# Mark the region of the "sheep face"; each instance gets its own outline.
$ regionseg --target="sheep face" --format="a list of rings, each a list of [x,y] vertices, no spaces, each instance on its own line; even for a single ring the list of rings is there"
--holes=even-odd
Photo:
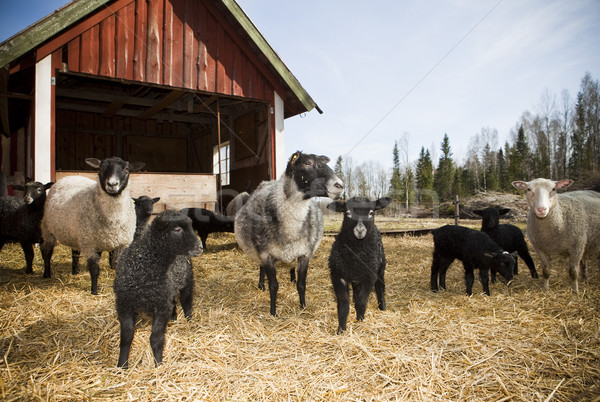
[[[335,199],[339,198],[343,190],[343,183],[335,174],[327,164],[331,160],[326,156],[319,156],[312,154],[305,154],[299,151],[291,156],[286,169],[285,175],[293,179],[299,190],[305,194],[304,198],[308,198],[321,196]]]
[[[12,186],[13,190],[22,191],[24,192],[23,198],[24,196],[25,203],[29,205],[33,203],[41,197],[45,200],[46,190],[50,188],[54,183],[50,182],[46,184],[43,184],[39,182],[28,182],[25,186],[15,185]]]
[[[84,159],[89,166],[99,169],[98,176],[99,183],[104,192],[111,196],[118,197],[126,187],[128,183],[130,171],[134,172],[141,169],[145,164],[141,162],[130,163],[117,157],[113,157],[100,160],[93,158]]]
[[[351,232],[357,240],[362,240],[372,231],[374,226],[374,211],[381,209],[390,204],[391,198],[387,197],[379,199],[375,201],[371,201],[367,198],[361,197],[354,197],[345,202],[339,200],[330,204],[326,207],[332,211],[345,213],[343,220],[341,231],[347,233]]]
[[[530,212],[534,212],[535,216],[542,219],[546,217],[555,206],[557,202],[557,190],[560,189],[569,187],[574,181],[568,179],[557,181],[548,180],[548,179],[539,178],[528,182],[520,181],[513,181],[512,184],[516,189],[527,190],[526,196]]]
[[[510,282],[513,278],[513,272],[516,261],[517,256],[517,252],[509,253],[505,251],[501,253],[485,253],[484,256],[490,259],[490,269],[492,273],[499,273],[504,279],[506,283]]]
[[[499,217],[504,215],[511,211],[507,208],[498,208],[491,207],[481,210],[475,210],[472,212],[482,217],[482,229],[493,229],[497,227],[499,223]]]
[[[152,223],[152,231],[158,234],[160,240],[158,244],[170,255],[180,255],[194,257],[199,256],[202,252],[202,246],[195,234],[192,227],[192,220],[188,217],[179,211],[167,210],[158,215]]]
[[[136,214],[138,220],[147,218],[151,216],[153,211],[153,205],[160,200],[160,197],[152,198],[145,196],[141,196],[137,198],[133,198]]]

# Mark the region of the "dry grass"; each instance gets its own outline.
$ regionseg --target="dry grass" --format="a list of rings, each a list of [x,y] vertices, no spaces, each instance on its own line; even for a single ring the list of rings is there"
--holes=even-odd
[[[150,320],[142,319],[136,332],[128,371],[117,369],[119,326],[114,309],[113,274],[103,257],[98,296],[91,296],[89,274],[70,275],[70,252],[60,246],[54,259],[55,275],[50,280],[41,278],[42,264],[37,250],[33,276],[23,275],[24,258],[18,245],[6,245],[0,256],[0,397],[5,400],[382,400],[511,400],[515,401],[592,400],[600,395],[600,271],[590,266],[589,282],[583,295],[572,295],[563,262],[555,262],[550,291],[543,292],[540,281],[531,279],[523,262],[511,293],[501,284],[491,286],[492,297],[482,296],[480,283],[476,283],[473,297],[464,296],[463,268],[458,264],[449,269],[447,291],[436,294],[429,292],[429,273],[433,238],[384,238],[388,261],[387,278],[388,311],[378,311],[372,294],[364,322],[356,322],[351,308],[347,334],[335,336],[337,325],[335,300],[328,273],[327,260],[333,239],[326,236],[308,271],[307,310],[300,311],[296,289],[288,280],[287,266],[279,269],[280,288],[277,319],[269,316],[268,293],[257,290],[258,270],[235,245],[232,234],[208,238],[208,251],[194,261],[196,283],[193,320],[188,322],[181,316],[168,327],[164,364],[155,369],[149,344]]]

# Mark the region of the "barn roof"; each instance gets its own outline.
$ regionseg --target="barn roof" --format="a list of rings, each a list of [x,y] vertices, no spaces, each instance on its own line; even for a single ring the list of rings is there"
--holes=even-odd
[[[6,40],[0,44],[0,69],[7,69],[11,63],[35,49],[59,33],[67,29],[72,25],[81,20],[101,7],[106,6],[113,0],[74,0]],[[214,0],[217,5],[227,16],[230,21],[236,25],[261,56],[261,59],[275,71],[287,88],[300,102],[307,112],[315,108],[321,114],[321,109],[306,91],[256,27],[237,3],[233,0]]]

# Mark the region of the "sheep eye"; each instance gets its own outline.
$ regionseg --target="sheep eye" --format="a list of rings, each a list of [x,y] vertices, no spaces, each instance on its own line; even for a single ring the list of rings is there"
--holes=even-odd
[[[173,228],[172,232],[176,235],[178,235],[178,236],[182,234],[183,230],[181,227],[177,226],[178,227]]]

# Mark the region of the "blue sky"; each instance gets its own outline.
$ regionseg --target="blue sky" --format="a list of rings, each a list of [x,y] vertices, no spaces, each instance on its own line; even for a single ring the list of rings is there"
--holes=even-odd
[[[240,5],[323,111],[322,115],[315,111],[285,120],[287,155],[298,149],[327,155],[334,159],[339,155],[352,157],[355,162],[376,161],[390,167],[394,142],[408,132],[410,159],[416,159],[421,146],[432,149],[439,155],[439,146],[444,134],[448,134],[455,157],[460,163],[464,159],[470,139],[485,127],[497,129],[501,146],[509,136],[524,111],[536,112],[545,91],[559,100],[563,88],[575,97],[584,74],[589,71],[595,80],[600,79],[600,0],[402,0],[357,1],[309,0],[298,2],[275,0],[237,0]],[[0,0],[0,42],[68,2],[54,0]]]

